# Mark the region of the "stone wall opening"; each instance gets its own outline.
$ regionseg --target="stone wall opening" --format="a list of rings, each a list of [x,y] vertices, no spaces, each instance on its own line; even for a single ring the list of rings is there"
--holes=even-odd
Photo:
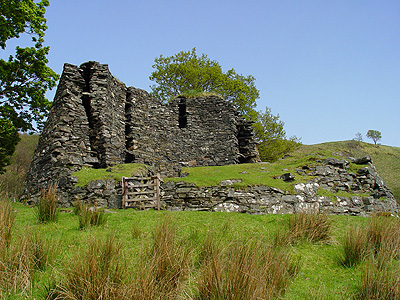
[[[100,164],[98,163],[99,159],[96,149],[96,135],[95,131],[96,131],[91,108],[90,84],[91,73],[91,69],[89,65],[85,65],[81,70],[81,75],[85,81],[85,85],[81,97],[83,107],[84,107],[89,126],[89,138],[91,150],[91,155],[97,158],[90,164],[95,168],[100,168]]]
[[[181,99],[179,105],[178,103],[179,113],[179,128],[186,128],[187,126],[187,114],[186,99]]]

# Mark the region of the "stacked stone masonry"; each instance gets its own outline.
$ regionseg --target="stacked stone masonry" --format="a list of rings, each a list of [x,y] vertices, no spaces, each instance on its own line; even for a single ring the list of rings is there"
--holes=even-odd
[[[153,99],[146,91],[126,86],[111,75],[107,66],[94,62],[87,62],[78,67],[70,64],[65,64],[50,114],[40,138],[27,178],[25,196],[29,202],[35,202],[42,189],[53,183],[58,183],[60,205],[69,207],[76,198],[94,205],[103,207],[120,208],[122,200],[122,184],[113,180],[96,180],[83,187],[76,186],[77,180],[72,174],[83,167],[104,168],[123,163],[142,163],[151,167],[143,177],[158,172],[164,177],[180,175],[182,166],[215,166],[242,163],[255,163],[260,161],[252,128],[252,122],[241,118],[232,104],[217,96],[192,98],[177,97],[167,104]],[[296,170],[298,174],[311,177],[309,181],[295,185],[293,194],[268,186],[249,187],[245,190],[235,189],[232,180],[225,181],[214,187],[197,187],[190,183],[165,181],[161,187],[162,208],[168,210],[188,210],[233,211],[259,214],[268,213],[293,213],[305,208],[316,208],[330,213],[361,215],[377,211],[398,212],[398,204],[377,173],[369,156],[352,161],[360,166],[357,172],[349,172],[349,162],[343,159],[329,159],[304,166]],[[352,191],[364,196],[340,197],[325,197],[317,194],[320,189],[335,193]],[[297,175],[288,173],[280,177],[290,180]]]
[[[296,172],[310,178],[306,183],[298,183],[294,185],[294,193],[289,193],[273,187],[265,186],[256,186],[245,189],[237,189],[232,186],[238,180],[225,180],[218,186],[197,188],[193,183],[181,182],[174,183],[170,181],[163,184],[163,191],[162,204],[164,209],[177,211],[182,210],[195,210],[241,212],[256,214],[285,214],[308,210],[321,211],[330,214],[345,214],[365,216],[377,212],[384,212],[399,213],[399,207],[391,192],[386,186],[373,165],[370,157],[365,157],[352,162],[361,165],[356,174],[349,171],[349,162],[344,159],[329,158],[322,161],[316,161],[313,166],[305,165]],[[331,191],[334,195],[340,191],[352,192],[354,196],[345,197],[337,196],[326,196],[318,195],[319,190]],[[275,180],[283,180],[279,178]]]
[[[26,195],[34,195],[51,183],[58,183],[62,199],[69,199],[77,179],[70,175],[84,166],[96,168],[103,168],[118,164],[135,162],[150,165],[155,172],[160,172],[163,177],[180,175],[181,166],[205,166],[233,164],[244,162],[258,162],[259,156],[251,128],[252,123],[241,118],[232,104],[217,96],[192,98],[179,97],[166,104],[152,98],[146,91],[126,86],[115,78],[109,71],[108,66],[97,62],[88,62],[78,66],[65,63],[63,72],[48,119],[39,141],[26,181]]]

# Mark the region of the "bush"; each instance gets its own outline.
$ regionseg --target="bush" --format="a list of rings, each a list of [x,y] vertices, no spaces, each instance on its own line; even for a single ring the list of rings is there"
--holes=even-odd
[[[353,228],[349,228],[346,234],[342,250],[342,256],[340,259],[340,261],[343,266],[350,267],[354,266],[358,264],[365,258],[367,251],[367,239],[366,232],[362,229],[358,227],[354,229]]]
[[[377,257],[370,256],[362,270],[360,283],[355,299],[381,299],[383,300],[400,299],[400,271],[399,267],[394,266],[390,257],[385,252],[381,252]]]
[[[375,214],[371,219],[366,229],[356,228],[349,228],[346,234],[343,244],[341,263],[348,268],[358,264],[367,258],[376,259],[379,263],[379,260],[386,256],[389,260],[400,257],[400,222],[398,219],[379,215],[381,214]]]
[[[37,204],[37,216],[40,223],[53,222],[57,220],[58,215],[57,204],[58,200],[57,193],[57,185],[53,184],[46,189],[42,189],[40,197]]]
[[[38,235],[33,233],[29,230],[25,230],[25,231],[8,250],[8,251],[1,256],[0,261],[0,299],[2,299],[2,291],[4,291],[4,295],[9,294],[14,294],[19,293],[25,295],[29,295],[33,286],[33,275],[36,270],[44,271],[53,258],[54,248],[48,242],[44,242]]]

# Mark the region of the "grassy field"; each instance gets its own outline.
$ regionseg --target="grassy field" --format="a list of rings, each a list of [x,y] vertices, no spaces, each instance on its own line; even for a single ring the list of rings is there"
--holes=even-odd
[[[127,272],[125,279],[127,284],[132,280],[142,278],[145,268],[143,263],[152,260],[150,253],[156,243],[157,230],[166,218],[170,221],[170,227],[175,235],[174,246],[169,251],[171,256],[175,255],[175,250],[183,246],[187,254],[185,267],[188,272],[183,278],[175,299],[208,299],[199,297],[199,288],[205,260],[203,256],[210,233],[219,249],[224,253],[238,245],[255,242],[260,243],[262,249],[266,249],[295,229],[289,227],[293,219],[287,215],[254,215],[231,213],[185,212],[170,212],[123,210],[107,212],[107,222],[102,226],[92,227],[80,231],[78,219],[70,210],[60,213],[57,222],[39,223],[37,217],[35,208],[31,208],[18,203],[13,203],[12,208],[16,215],[8,255],[22,248],[19,243],[28,236],[40,236],[41,253],[47,253],[47,262],[41,269],[33,268],[26,280],[29,281],[22,292],[19,286],[13,291],[2,286],[2,299],[44,299],[49,290],[65,282],[66,275],[71,276],[71,268],[84,259],[93,239],[102,241],[112,234],[120,247],[117,258]],[[298,262],[299,269],[287,284],[281,299],[360,299],[358,292],[362,285],[363,271],[366,267],[367,261],[351,267],[344,267],[341,261],[344,239],[348,230],[352,231],[358,226],[366,228],[372,218],[344,216],[327,216],[329,225],[325,230],[328,237],[315,243],[298,238],[278,249],[288,254],[292,262]],[[0,267],[0,283],[7,273]],[[398,272],[399,268],[397,260],[390,264]],[[153,296],[146,299],[163,299]],[[227,297],[222,299],[247,299]],[[379,299],[398,299],[396,298],[375,298]],[[82,299],[73,297],[64,299]],[[93,262],[82,263],[93,265]],[[227,266],[234,262],[230,260]],[[234,270],[228,273],[239,272]]]

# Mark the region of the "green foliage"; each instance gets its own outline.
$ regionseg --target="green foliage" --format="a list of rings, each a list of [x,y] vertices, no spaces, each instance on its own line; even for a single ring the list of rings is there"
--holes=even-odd
[[[49,52],[49,47],[44,47],[44,31],[47,29],[45,15],[45,9],[49,4],[49,0],[43,0],[37,3],[32,0],[0,0],[0,47],[5,50],[8,39],[19,38],[21,34],[25,33],[30,35],[34,46],[22,48],[17,46],[15,50],[15,56],[10,55],[8,59],[0,59],[0,118],[12,122],[0,125],[4,131],[4,126],[13,132],[16,130],[26,131],[35,129],[33,124],[36,124],[40,128],[51,104],[45,97],[45,92],[54,87],[59,76],[47,66],[48,61],[46,57]],[[16,145],[15,132],[12,136],[8,137],[10,145]],[[4,163],[4,158],[0,156],[0,165]]]
[[[150,76],[149,79],[157,83],[151,86],[153,96],[167,102],[172,98],[188,91],[193,90],[204,92],[212,92],[220,95],[225,99],[235,104],[241,114],[248,116],[250,119],[256,105],[256,99],[259,98],[259,92],[255,86],[255,79],[252,75],[244,76],[236,73],[233,68],[224,73],[218,62],[209,58],[204,54],[198,56],[194,47],[191,51],[182,51],[175,55],[167,57],[161,56],[155,59],[155,63],[152,67],[156,69]]]
[[[279,119],[279,114],[276,116],[272,114],[270,108],[266,107],[265,112],[257,112],[256,117],[256,121],[254,125],[254,132],[258,143],[258,148],[261,160],[264,161],[273,162],[281,158],[286,154],[291,152],[298,148],[301,144],[299,139],[295,136],[288,138],[286,137],[286,133],[284,129],[284,122]]]
[[[378,142],[382,137],[382,135],[380,131],[376,130],[368,130],[368,131],[366,135],[368,138],[372,139],[375,145],[377,144],[377,140]]]
[[[11,163],[10,156],[14,153],[16,145],[20,140],[17,129],[13,125],[11,121],[7,119],[0,119],[0,175],[6,171],[5,167]]]

